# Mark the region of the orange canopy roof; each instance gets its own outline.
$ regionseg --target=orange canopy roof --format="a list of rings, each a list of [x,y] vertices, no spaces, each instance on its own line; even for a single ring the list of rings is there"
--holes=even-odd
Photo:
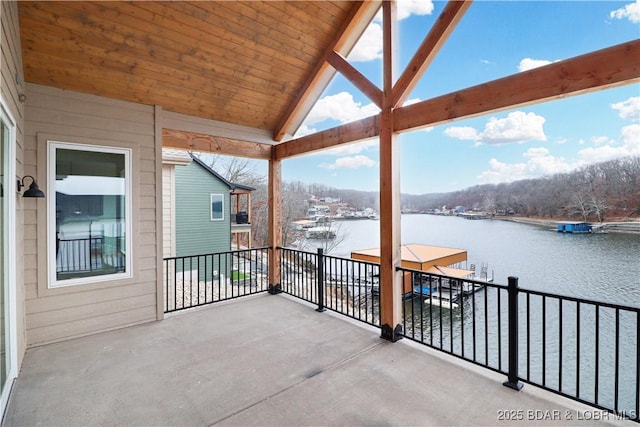
[[[407,244],[401,246],[401,267],[410,268],[424,271],[434,266],[450,266],[467,260],[467,251],[462,249],[444,247],[418,244]],[[351,251],[351,258],[364,261],[379,263],[380,259],[380,248],[374,248],[370,249]]]

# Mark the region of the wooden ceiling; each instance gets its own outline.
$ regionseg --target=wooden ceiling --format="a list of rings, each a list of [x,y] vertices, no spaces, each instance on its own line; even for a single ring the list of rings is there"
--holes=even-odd
[[[379,7],[380,2],[326,1],[302,1],[280,2],[271,1],[169,2],[144,1],[134,2],[52,1],[19,2],[19,10],[25,81],[123,100],[159,106],[169,111],[272,131],[281,138],[294,132],[335,71],[326,64],[326,56],[335,49],[346,55]]]
[[[407,106],[400,106],[472,2],[448,2],[406,69],[395,83],[385,81],[386,89],[376,87],[344,60],[379,8],[382,0],[369,1],[220,1],[168,2],[150,1],[128,2],[57,1],[19,2],[19,10],[25,81],[149,105],[160,105],[164,110],[269,131],[273,136],[273,142],[285,142],[275,146],[232,140],[221,135],[199,134],[163,129],[163,144],[197,151],[205,148],[224,154],[270,159],[280,159],[380,135],[380,114],[292,140],[286,140],[294,133],[337,70],[381,108],[387,103],[394,112],[390,125],[396,133],[515,107],[632,83],[640,82],[640,39],[635,40]],[[385,52],[393,51],[390,37]]]

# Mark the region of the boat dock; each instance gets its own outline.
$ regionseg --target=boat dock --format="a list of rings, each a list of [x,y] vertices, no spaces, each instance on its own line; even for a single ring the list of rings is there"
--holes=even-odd
[[[589,222],[571,221],[567,221],[565,222],[559,222],[557,226],[557,231],[564,233],[571,233],[575,234],[580,233],[592,233],[592,226]]]
[[[411,272],[405,272],[403,290],[405,297],[409,298],[421,295],[427,297],[424,301],[445,308],[457,308],[457,302],[463,297],[474,293],[484,288],[481,282],[492,282],[494,277],[488,278],[488,267],[486,263],[482,263],[478,278],[475,264],[471,264],[471,269],[463,268],[467,262],[467,251],[463,249],[452,248],[419,244],[407,244],[401,246],[401,267],[417,271]],[[361,261],[379,263],[380,248],[352,251],[350,258]]]

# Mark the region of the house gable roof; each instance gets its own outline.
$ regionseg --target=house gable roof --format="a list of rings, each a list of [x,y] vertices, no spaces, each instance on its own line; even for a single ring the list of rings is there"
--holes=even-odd
[[[255,191],[255,188],[241,184],[232,183],[225,178],[214,170],[195,155],[193,153],[189,153],[189,155],[193,161],[215,177],[228,186],[230,190],[235,190],[237,189],[249,191]]]

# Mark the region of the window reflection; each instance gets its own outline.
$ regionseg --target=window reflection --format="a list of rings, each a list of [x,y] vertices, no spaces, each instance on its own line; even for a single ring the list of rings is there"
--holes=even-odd
[[[55,173],[56,279],[60,280],[120,273],[126,272],[126,161],[125,154],[57,148],[55,154]]]

